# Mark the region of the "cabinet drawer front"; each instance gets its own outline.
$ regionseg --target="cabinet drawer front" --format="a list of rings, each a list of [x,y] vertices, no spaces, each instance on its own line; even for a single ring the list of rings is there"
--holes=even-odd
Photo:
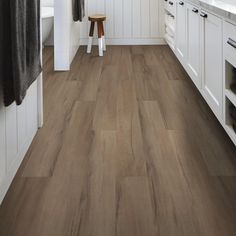
[[[226,22],[224,22],[224,49],[226,53],[234,57],[236,57],[236,26],[230,23]]]
[[[203,85],[202,88],[206,99],[209,105],[219,119],[222,119],[223,111],[222,113],[223,95],[223,66],[222,57],[223,59],[222,50],[222,20],[216,16],[208,12],[202,11],[201,13],[203,17],[202,19],[203,29],[202,40],[203,38],[202,45],[202,51],[203,49],[202,55],[204,56],[203,61],[202,70],[203,74],[202,75],[203,79],[202,81]]]
[[[177,1],[176,4],[177,4],[176,7],[176,50],[178,58],[180,59],[182,63],[186,63],[182,60],[185,60],[186,52],[186,47],[187,49],[186,43],[187,39],[186,38],[186,9],[185,5],[183,1]]]
[[[187,26],[186,30],[187,40],[187,52],[186,59],[187,69],[188,73],[195,84],[199,89],[201,87],[200,68],[200,24],[199,9],[193,5],[189,4],[186,4],[186,16]]]

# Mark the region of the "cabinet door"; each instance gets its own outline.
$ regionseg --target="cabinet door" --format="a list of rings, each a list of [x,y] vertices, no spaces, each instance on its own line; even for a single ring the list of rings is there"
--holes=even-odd
[[[176,4],[177,4],[176,21],[176,52],[177,56],[182,63],[185,63],[186,51],[186,9],[185,4],[183,1],[179,0]]]
[[[186,21],[187,25],[186,29],[187,39],[187,54],[186,58],[187,66],[187,70],[191,78],[197,87],[200,89],[201,85],[200,64],[200,24],[199,9],[193,5],[189,4],[186,4]]]
[[[201,46],[203,58],[202,73],[202,88],[205,98],[212,109],[218,116],[222,117],[223,89],[223,64],[222,60],[223,56],[222,35],[222,20],[219,18],[209,13],[205,12],[201,12],[200,17],[201,15],[201,26],[202,38],[201,42],[202,46]]]

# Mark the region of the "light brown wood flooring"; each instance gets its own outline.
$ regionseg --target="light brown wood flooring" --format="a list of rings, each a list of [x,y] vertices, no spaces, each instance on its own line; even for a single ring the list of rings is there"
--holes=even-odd
[[[45,123],[43,128],[39,130],[2,204],[0,208],[0,236],[236,236],[236,149],[171,51],[167,46],[109,46],[103,58],[98,57],[95,47],[92,55],[87,55],[84,47],[80,48],[69,72],[53,72],[53,56],[51,48],[44,48],[44,101]]]

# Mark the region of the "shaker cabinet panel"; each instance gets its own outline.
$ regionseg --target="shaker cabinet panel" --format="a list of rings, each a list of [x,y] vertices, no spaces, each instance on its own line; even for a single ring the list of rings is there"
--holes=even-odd
[[[183,1],[179,0],[176,4],[177,8],[176,13],[176,52],[179,59],[182,63],[184,63],[186,55],[186,9],[185,4]]]
[[[201,46],[203,58],[202,63],[202,88],[205,98],[213,110],[218,116],[222,117],[223,89],[223,73],[222,62],[223,58],[222,39],[222,20],[219,18],[209,13],[205,12],[201,12],[200,17],[201,15],[201,26],[202,44]]]
[[[186,59],[187,69],[190,76],[197,87],[200,88],[201,86],[200,65],[200,24],[199,9],[193,5],[189,4],[186,4],[186,18],[187,22],[186,26],[187,44],[187,54]]]

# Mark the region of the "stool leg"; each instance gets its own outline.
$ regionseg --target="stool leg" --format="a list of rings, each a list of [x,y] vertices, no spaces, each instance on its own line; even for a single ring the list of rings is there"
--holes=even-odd
[[[101,23],[102,27],[102,35],[103,47],[103,51],[106,51],[106,46],[105,37],[104,26],[103,22]]]
[[[87,53],[91,53],[92,45],[93,38],[94,32],[94,28],[95,22],[91,22],[90,29],[89,37],[87,49]]]
[[[102,34],[102,27],[101,22],[97,22],[98,30],[98,44],[99,52],[99,56],[103,56],[103,49]]]

